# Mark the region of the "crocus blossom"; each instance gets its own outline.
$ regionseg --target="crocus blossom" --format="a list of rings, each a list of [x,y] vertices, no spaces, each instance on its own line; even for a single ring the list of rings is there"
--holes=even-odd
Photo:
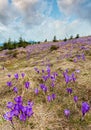
[[[78,100],[78,97],[76,96],[74,96],[74,98],[75,104]]]
[[[25,83],[25,88],[27,88],[27,90],[30,86],[30,82],[28,81],[26,82]]]
[[[90,109],[90,107],[88,103],[86,102],[82,102],[82,108],[81,106],[82,115],[84,116]]]
[[[19,76],[17,72],[14,76],[18,81]]]
[[[70,115],[70,110],[69,109],[65,109],[64,112],[64,114],[68,119]]]

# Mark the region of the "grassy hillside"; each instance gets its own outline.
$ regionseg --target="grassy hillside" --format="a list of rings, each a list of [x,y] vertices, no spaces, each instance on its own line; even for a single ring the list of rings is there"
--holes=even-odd
[[[37,44],[28,46],[24,48],[18,48],[14,50],[4,50],[0,52],[0,130],[14,130],[12,129],[19,130],[86,130],[90,130],[91,128],[91,72],[91,36],[71,40],[64,42],[54,42]],[[34,103],[32,107],[33,111],[33,115],[25,121],[21,121],[19,116],[13,118],[13,125],[11,122],[4,119],[3,116],[7,111],[11,111],[6,106],[8,102],[14,102],[15,104],[14,98],[18,96],[22,96],[24,105],[27,105],[28,100]],[[82,116],[82,110],[81,110],[83,101],[89,104],[89,111],[86,112],[84,116]],[[69,110],[70,113],[67,117],[64,112],[65,109]],[[25,82],[30,82],[29,88],[25,88]],[[77,102],[74,101],[74,96],[77,96],[78,98]],[[11,86],[7,86],[7,82],[11,82],[12,84]],[[17,87],[18,92],[13,91],[14,87]],[[71,88],[72,92],[68,92],[67,88]],[[44,88],[40,87],[44,84]],[[23,78],[22,73],[25,73]],[[14,75],[17,74],[18,78]]]

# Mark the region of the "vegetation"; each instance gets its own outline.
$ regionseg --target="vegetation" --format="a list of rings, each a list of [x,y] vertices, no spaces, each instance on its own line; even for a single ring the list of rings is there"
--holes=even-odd
[[[54,36],[53,41],[53,42],[57,42],[58,41],[56,37],[57,36]]]
[[[87,130],[91,130],[91,90],[90,88],[91,84],[90,80],[91,70],[91,54],[90,56],[91,48],[91,38],[85,38],[82,41],[79,39],[68,40],[66,45],[65,42],[49,43],[49,42],[45,44],[35,45],[32,49],[32,45],[28,48],[13,50],[4,51],[0,52],[1,55],[5,51],[5,55],[2,56],[6,58],[3,62],[1,59],[0,64],[1,68],[0,75],[0,101],[1,105],[0,110],[0,129],[5,130],[5,129],[14,130],[42,130]],[[50,51],[50,48],[54,46],[54,45],[60,49],[54,51],[54,52]],[[30,50],[30,56],[29,58],[26,52]],[[21,50],[24,51],[25,55],[21,55]],[[73,43],[77,41],[77,45]],[[10,54],[12,57],[7,56]],[[28,60],[24,57],[28,57]],[[18,51],[20,54],[17,55]],[[71,51],[71,56],[70,54]]]
[[[51,51],[56,50],[59,48],[58,46],[54,45],[53,44],[50,48]]]
[[[66,36],[63,41],[67,41],[67,40]]]
[[[8,50],[17,49],[15,48],[21,47],[25,48],[27,45],[40,44],[40,41],[36,42],[29,42],[25,40],[21,37],[20,37],[18,41],[12,41],[10,37],[8,40],[9,41],[4,42],[3,46],[0,47],[0,51],[3,50],[10,49]],[[58,42],[57,38],[56,37],[55,35],[53,38],[53,42]],[[79,38],[80,37],[78,33],[75,38]],[[69,40],[73,39],[73,38],[72,34],[69,39]],[[67,40],[66,36],[63,40],[63,41],[67,41]],[[46,38],[44,42],[47,42],[47,40]],[[53,47],[54,49],[57,47]]]
[[[46,38],[44,42],[47,42],[47,40]]]
[[[69,40],[73,39],[73,38],[72,34],[69,39]]]
[[[78,33],[75,38],[79,38],[80,37]]]
[[[40,41],[36,42],[29,42],[25,40],[21,39],[23,38],[21,36],[17,42],[15,41],[11,41],[11,38],[8,39],[8,41],[4,42],[3,46],[0,47],[0,50],[4,50],[9,49],[10,50],[15,49],[19,47],[23,47],[24,48],[28,45],[36,44],[40,44]]]

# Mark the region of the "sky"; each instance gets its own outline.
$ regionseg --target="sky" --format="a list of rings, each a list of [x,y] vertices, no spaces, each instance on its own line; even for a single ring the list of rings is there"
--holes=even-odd
[[[56,35],[57,39],[62,39],[66,37],[69,38],[72,34],[75,38],[76,34],[80,34],[80,36],[84,36],[91,35],[91,0],[0,0],[0,43],[4,42],[8,40],[8,38],[10,38],[17,41],[19,38],[20,37],[28,41],[32,40],[37,41],[43,41],[46,39],[49,41],[53,39],[54,35]]]

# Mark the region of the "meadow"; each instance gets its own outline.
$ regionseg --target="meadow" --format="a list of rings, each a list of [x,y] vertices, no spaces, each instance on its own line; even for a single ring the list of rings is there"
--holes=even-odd
[[[19,48],[12,50],[6,50],[0,51],[0,130],[91,130],[91,36],[57,42],[48,42],[26,46],[25,48]]]

